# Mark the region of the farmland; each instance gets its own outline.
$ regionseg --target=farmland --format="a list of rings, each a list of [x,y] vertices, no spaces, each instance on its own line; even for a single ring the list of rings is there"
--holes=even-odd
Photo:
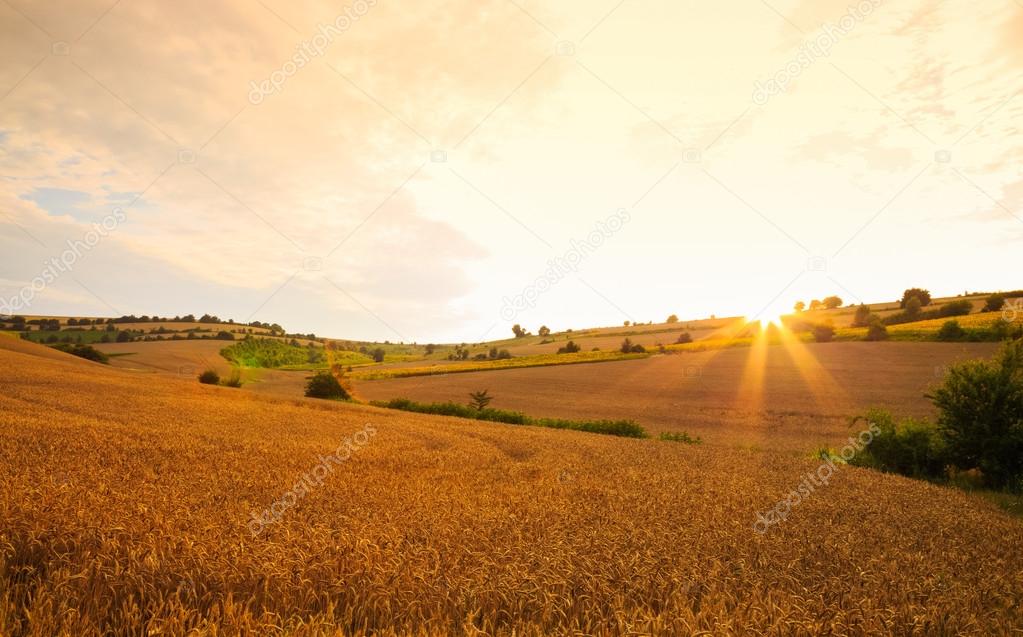
[[[0,459],[5,479],[0,485],[0,633],[23,635],[131,633],[406,634],[696,633],[736,633],[757,625],[764,634],[820,633],[1007,634],[1023,626],[1018,600],[1023,596],[1023,525],[986,502],[959,491],[849,467],[766,535],[753,532],[756,513],[770,507],[818,465],[806,455],[775,451],[773,433],[765,431],[760,450],[709,444],[695,446],[461,420],[305,400],[270,399],[244,392],[96,365],[24,342],[2,339],[0,345]],[[254,537],[251,516],[276,501],[347,437],[357,439],[369,424],[375,433],[292,507]],[[498,372],[486,378],[672,363],[681,356],[637,361]],[[850,352],[828,368],[842,382],[872,364]],[[865,352],[877,370],[905,353]],[[922,373],[937,357],[924,355],[911,367]],[[878,399],[868,388],[861,382],[849,392]],[[431,376],[383,383],[436,382]],[[778,405],[799,403],[794,389]],[[879,379],[891,382],[904,367]],[[892,348],[938,345],[886,344]]]
[[[765,348],[763,352],[745,347],[581,366],[566,366],[357,382],[358,395],[378,401],[403,396],[414,400],[464,402],[469,391],[487,388],[495,398],[494,407],[568,418],[635,418],[654,432],[684,430],[702,436],[707,443],[809,451],[849,436],[848,417],[874,404],[922,416],[931,412],[923,393],[940,380],[948,365],[959,359],[991,355],[998,344],[888,343],[851,342]],[[757,361],[760,371],[751,371],[751,361]]]

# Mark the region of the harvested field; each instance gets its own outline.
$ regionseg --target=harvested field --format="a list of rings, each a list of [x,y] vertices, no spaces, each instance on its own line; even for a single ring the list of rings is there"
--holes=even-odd
[[[306,400],[275,400],[183,380],[153,378],[73,359],[37,356],[0,339],[0,581],[0,633],[14,635],[184,634],[194,629],[206,634],[459,634],[536,635],[576,633],[735,634],[755,628],[759,634],[1008,634],[1023,627],[1023,525],[980,500],[953,489],[847,467],[763,536],[753,531],[757,513],[771,507],[819,465],[805,456],[620,438],[456,420]],[[337,447],[369,424],[374,433],[255,537],[250,531],[251,513],[271,506]]]
[[[746,369],[759,354],[751,347],[646,358],[633,361],[359,382],[355,386],[360,397],[380,401],[401,396],[420,401],[465,401],[468,392],[486,388],[496,398],[492,406],[538,415],[568,418],[633,418],[654,432],[683,430],[701,436],[707,443],[809,451],[849,436],[847,418],[870,406],[888,406],[903,414],[929,415],[931,406],[922,394],[941,377],[949,363],[966,358],[988,356],[999,348],[997,344],[851,342],[765,348],[762,366],[762,391],[756,392],[756,381]]]

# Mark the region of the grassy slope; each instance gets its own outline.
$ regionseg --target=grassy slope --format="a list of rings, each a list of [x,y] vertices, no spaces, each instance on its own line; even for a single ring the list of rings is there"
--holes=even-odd
[[[751,530],[757,512],[771,506],[818,465],[805,457],[623,439],[421,416],[356,406],[268,400],[240,392],[171,379],[159,382],[71,358],[7,348],[0,340],[0,536],[0,634],[186,633],[191,628],[256,634],[388,631],[436,635],[480,631],[490,634],[617,633],[792,632],[1001,634],[1023,626],[1023,526],[985,502],[925,483],[848,468],[795,509],[790,518],[761,537]],[[370,422],[379,433],[257,539],[245,529],[249,515],[279,498],[343,440]]]

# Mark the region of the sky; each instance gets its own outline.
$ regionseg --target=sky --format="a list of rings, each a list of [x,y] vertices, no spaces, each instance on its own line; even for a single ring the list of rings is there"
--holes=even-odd
[[[510,336],[513,323],[556,330],[680,318],[778,315],[798,301],[838,294],[846,303],[897,300],[905,288],[919,286],[939,295],[1021,288],[1019,247],[1023,238],[1023,96],[1023,2],[939,0],[734,0],[716,2],[638,0],[208,1],[110,0],[63,2],[0,0],[0,313],[88,316],[212,314],[241,321],[277,322],[292,332],[391,342],[477,342]]]

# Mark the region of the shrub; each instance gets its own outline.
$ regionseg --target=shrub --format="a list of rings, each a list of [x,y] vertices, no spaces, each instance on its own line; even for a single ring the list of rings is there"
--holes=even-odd
[[[864,304],[860,304],[856,310],[852,324],[853,327],[865,327],[870,324],[871,312],[870,308]]]
[[[227,331],[219,331],[215,338],[215,339],[220,340],[224,340],[231,341],[235,340],[233,334]]]
[[[378,347],[371,352],[371,356],[376,363],[383,363],[386,354],[384,349]]]
[[[948,317],[968,315],[972,312],[973,307],[971,302],[966,300],[961,300],[946,304],[939,309],[938,312],[939,317]]]
[[[129,342],[133,339],[130,333],[126,331],[122,331],[117,334],[116,341],[117,343]]]
[[[820,324],[813,327],[813,335],[816,342],[821,343],[831,342],[834,339],[835,329],[832,324]]]
[[[702,444],[702,439],[698,437],[694,438],[685,432],[663,432],[659,435],[659,439],[663,441],[668,441],[689,444]]]
[[[53,346],[56,349],[72,355],[103,364],[109,364],[109,357],[104,353],[96,349],[90,345],[78,344],[60,344]]]
[[[337,400],[347,400],[351,397],[338,380],[331,372],[325,371],[320,371],[309,379],[306,386],[305,396],[315,398]]]
[[[580,351],[581,347],[573,341],[569,340],[564,347],[562,347],[557,350],[557,354],[562,354],[575,353]]]
[[[999,311],[1004,307],[1006,300],[1004,295],[996,293],[989,296],[986,301],[983,311],[986,312],[995,312]]]
[[[871,409],[865,415],[853,419],[853,424],[862,420],[870,424],[873,436],[868,446],[850,459],[849,464],[917,478],[938,479],[945,477],[948,460],[948,454],[941,435],[937,428],[929,423],[909,419],[897,424],[890,413],[882,409]]]
[[[948,373],[942,386],[928,396],[939,410],[938,425],[947,444],[951,461],[961,470],[979,469],[985,483],[994,488],[1005,488],[1018,491],[1023,490],[1023,341],[1014,341],[1007,344],[996,358],[990,361],[969,361],[953,366]]]
[[[643,353],[647,350],[642,345],[638,344],[633,344],[629,338],[625,338],[619,350],[623,353]]]
[[[879,341],[888,339],[887,327],[876,317],[874,317],[870,324],[867,331],[866,340],[871,341]]]
[[[200,374],[198,378],[199,382],[203,384],[211,384],[215,385],[220,383],[220,376],[215,370],[211,369],[207,369]]]
[[[967,334],[957,321],[952,320],[944,323],[938,331],[936,335],[937,340],[942,341],[956,341],[963,340]]]
[[[693,342],[692,335],[688,332],[682,332],[678,337],[675,344],[685,344]]]
[[[222,379],[220,383],[222,386],[236,388],[240,388],[242,385],[241,373],[239,368],[233,367],[230,375]]]

